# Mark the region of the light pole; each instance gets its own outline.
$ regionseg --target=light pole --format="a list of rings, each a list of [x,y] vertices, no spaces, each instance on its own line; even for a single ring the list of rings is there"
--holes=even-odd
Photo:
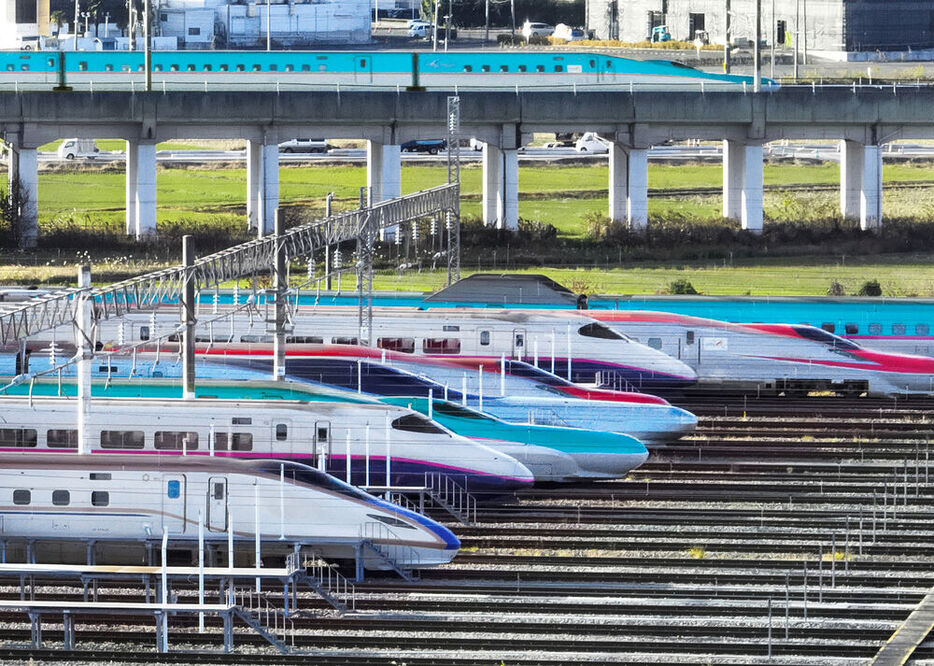
[[[108,37],[109,31],[109,16],[110,16],[109,12],[105,12],[105,23],[104,38]]]
[[[143,23],[144,27],[144,57],[145,79],[145,87],[146,91],[152,91],[152,76],[151,53],[151,41],[150,18],[151,9],[150,4],[150,0],[144,0],[144,19]]]
[[[271,8],[270,0],[266,0],[266,7],[267,11],[266,22],[266,50],[269,51],[271,50],[271,34],[270,11],[270,6]]]
[[[731,25],[731,13],[730,0],[725,0],[725,30],[723,62],[723,67],[724,73],[729,74],[730,72],[730,47]]]
[[[89,19],[92,13],[88,12],[81,12],[80,17],[84,18],[85,26],[84,35],[85,33],[85,37],[89,31]]]
[[[485,22],[484,45],[488,44],[489,38],[489,25],[490,21],[489,17],[490,5],[490,0],[485,0]]]
[[[761,0],[756,0],[755,11],[755,27],[754,34],[755,38],[754,51],[754,71],[753,92],[759,92],[761,88],[761,75],[760,77],[761,66]]]
[[[79,13],[79,0],[75,0],[74,17],[74,22],[73,26],[74,30],[74,50],[77,51],[78,49]]]

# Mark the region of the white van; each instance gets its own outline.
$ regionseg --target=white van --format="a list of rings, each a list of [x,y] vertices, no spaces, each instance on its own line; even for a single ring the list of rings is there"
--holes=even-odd
[[[575,142],[575,150],[582,153],[601,154],[609,152],[609,142],[603,139],[593,132],[586,132]]]
[[[100,152],[93,139],[89,139],[69,138],[64,140],[57,150],[57,155],[59,159],[73,160],[77,158],[95,158]]]

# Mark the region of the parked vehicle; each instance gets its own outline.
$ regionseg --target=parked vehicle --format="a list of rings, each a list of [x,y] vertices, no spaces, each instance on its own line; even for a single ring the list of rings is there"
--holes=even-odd
[[[285,153],[307,152],[310,153],[324,153],[335,147],[327,143],[326,139],[310,139],[296,138],[279,144],[279,151]]]
[[[568,42],[581,41],[586,39],[586,35],[581,28],[574,28],[560,22],[555,28],[552,36],[557,39],[561,39]]]
[[[609,143],[594,132],[588,132],[575,142],[575,150],[582,153],[601,154],[609,152]]]
[[[408,37],[413,38],[425,39],[429,38],[433,30],[433,24],[422,22],[418,22],[411,26],[408,31]]]
[[[59,159],[73,160],[77,158],[94,158],[100,152],[93,139],[87,139],[72,138],[64,140],[57,150],[57,155]]]
[[[550,36],[554,33],[555,28],[547,23],[535,22],[526,21],[523,25],[521,33],[526,40],[528,40],[533,36],[541,36],[545,37]]]
[[[436,154],[446,149],[447,145],[445,140],[435,139],[426,139],[424,140],[414,140],[403,143],[401,146],[401,152],[410,152]]]
[[[651,41],[654,42],[666,42],[671,41],[672,38],[667,25],[654,26],[652,30]]]

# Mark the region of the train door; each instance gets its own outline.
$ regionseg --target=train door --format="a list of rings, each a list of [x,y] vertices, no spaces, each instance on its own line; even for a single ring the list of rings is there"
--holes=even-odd
[[[181,474],[168,474],[163,476],[162,487],[162,515],[163,519],[162,530],[168,533],[172,536],[185,533],[187,521],[187,497],[186,476]]]
[[[521,360],[525,355],[527,337],[525,329],[514,329],[512,338],[513,342],[512,347],[512,354],[514,358]]]
[[[354,62],[354,80],[358,83],[373,83],[372,60],[372,56],[368,55],[359,55],[353,56]]]
[[[326,471],[328,462],[331,455],[331,425],[329,421],[317,421],[315,425],[315,431],[314,454],[315,466],[322,471]]]
[[[218,477],[209,477],[207,493],[207,514],[205,523],[210,531],[221,532],[227,530],[227,481],[226,477]]]
[[[700,345],[697,343],[695,331],[691,330],[685,332],[685,338],[684,359],[691,359],[696,352],[696,361],[699,365],[701,358],[700,353],[701,355]]]

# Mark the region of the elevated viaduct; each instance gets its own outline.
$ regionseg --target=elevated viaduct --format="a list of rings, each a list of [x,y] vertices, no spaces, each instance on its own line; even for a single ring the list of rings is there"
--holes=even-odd
[[[763,145],[777,139],[842,141],[840,201],[844,216],[858,218],[864,230],[879,227],[882,219],[882,146],[897,139],[934,139],[934,86],[838,86],[786,86],[774,91],[661,92],[620,89],[548,91],[532,90],[460,92],[462,136],[475,136],[484,143],[482,216],[487,223],[513,228],[518,222],[518,150],[537,132],[597,131],[610,142],[609,216],[637,227],[647,224],[647,148],[665,142],[691,139],[724,141],[723,215],[741,220],[744,228],[760,231],[763,221]],[[278,143],[296,137],[364,139],[368,146],[367,180],[373,203],[401,194],[400,145],[410,139],[444,137],[448,89],[419,92],[396,90],[280,92],[259,89],[254,91],[82,92],[25,92],[0,94],[0,135],[12,148],[10,175],[25,192],[24,244],[36,242],[38,197],[37,147],[56,138],[71,137],[124,139],[127,143],[126,193],[128,233],[139,235],[156,232],[156,143],[179,138],[248,140],[247,203],[250,225],[269,232],[278,200]]]

